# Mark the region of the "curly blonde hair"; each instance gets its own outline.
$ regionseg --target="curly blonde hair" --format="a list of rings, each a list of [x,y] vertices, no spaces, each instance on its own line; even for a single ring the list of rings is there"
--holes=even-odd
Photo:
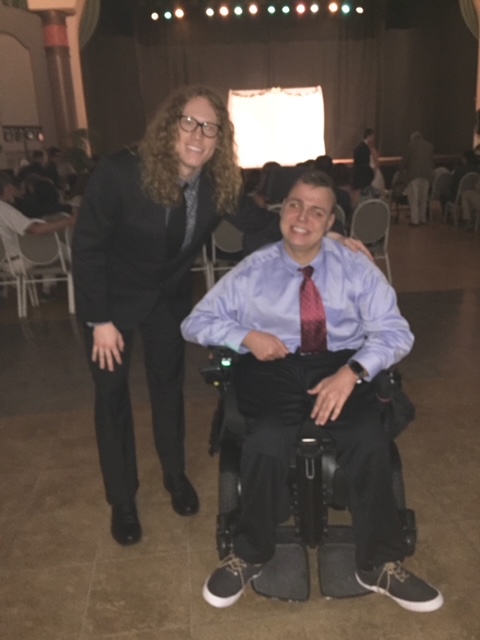
[[[242,185],[241,173],[237,163],[234,141],[234,129],[224,102],[218,94],[206,86],[195,85],[180,88],[168,98],[165,104],[157,113],[148,128],[140,147],[142,185],[146,193],[156,202],[165,206],[174,206],[178,201],[180,189],[178,182],[178,158],[175,149],[178,133],[178,119],[188,101],[197,97],[205,97],[215,110],[220,128],[214,153],[211,159],[206,163],[205,168],[213,182],[215,193],[214,199],[217,213],[235,213]]]

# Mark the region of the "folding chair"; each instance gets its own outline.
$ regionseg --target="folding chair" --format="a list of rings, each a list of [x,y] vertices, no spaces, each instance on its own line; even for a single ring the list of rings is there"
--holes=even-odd
[[[454,201],[448,201],[445,206],[443,213],[443,222],[446,223],[451,215],[454,226],[457,226],[458,222],[458,214],[461,202],[461,196],[464,191],[474,189],[476,183],[480,176],[477,172],[469,172],[461,178]]]
[[[24,260],[26,267],[25,275],[22,282],[23,296],[25,303],[25,316],[26,314],[26,289],[29,284],[34,285],[34,297],[33,304],[38,305],[38,296],[35,288],[40,279],[44,282],[67,282],[68,308],[70,314],[75,314],[73,279],[70,267],[57,234],[39,235],[27,234],[18,238],[20,255]]]
[[[20,272],[13,267],[11,260],[6,250],[2,237],[0,235],[0,283],[4,286],[11,286],[15,287],[17,295],[17,309],[18,317],[21,318],[25,315],[24,311],[23,290],[23,281],[24,275],[23,270]]]
[[[243,233],[228,222],[223,220],[214,231],[211,238],[211,271],[214,283],[216,273],[223,273],[231,269],[240,261],[243,256]]]
[[[361,240],[371,252],[376,261],[385,260],[388,281],[392,284],[392,278],[388,250],[388,244],[390,225],[390,210],[388,205],[383,200],[375,199],[369,199],[360,203],[354,212],[351,225],[350,236]]]

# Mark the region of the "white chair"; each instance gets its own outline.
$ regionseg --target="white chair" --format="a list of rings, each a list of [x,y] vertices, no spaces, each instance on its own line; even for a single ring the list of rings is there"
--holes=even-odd
[[[59,238],[61,242],[65,248],[65,252],[63,254],[67,259],[67,267],[71,266],[71,251],[74,228],[71,226],[69,226],[57,232]],[[55,222],[59,220],[63,220],[66,218],[70,218],[71,214],[66,212],[60,212],[43,217],[43,219],[48,222]]]
[[[213,233],[211,239],[211,268],[213,283],[215,280],[215,274],[228,271],[234,267],[239,261],[243,246],[243,233],[237,229],[229,222],[222,220]]]
[[[68,308],[70,314],[75,314],[74,291],[72,273],[66,257],[63,252],[60,240],[57,234],[39,235],[27,234],[18,238],[18,243],[20,254],[26,264],[26,271],[22,282],[23,292],[26,313],[26,289],[29,284],[33,285],[35,291],[33,304],[38,305],[38,298],[35,286],[39,281],[46,282],[67,282]]]
[[[392,283],[392,278],[388,250],[388,244],[391,214],[389,206],[385,201],[378,199],[369,199],[360,203],[353,214],[350,232],[350,237],[360,239],[371,252],[376,261],[384,260],[386,265],[387,277],[390,283]]]
[[[475,208],[472,212],[472,216],[474,217],[474,230],[477,232],[480,226],[480,210],[476,209]]]
[[[7,254],[1,235],[0,238],[0,283],[4,286],[11,286],[15,287],[17,296],[17,309],[18,317],[20,318],[24,317],[24,313],[23,288],[23,281],[24,275],[23,270],[19,274],[18,270],[14,269],[8,254]]]
[[[207,252],[207,246],[203,244],[201,252],[193,264],[191,268],[191,272],[202,272],[204,275],[206,287],[207,292],[213,287],[214,283],[214,277],[212,269],[212,264],[208,257]]]
[[[443,222],[446,224],[451,214],[454,226],[457,226],[458,220],[458,213],[460,209],[461,199],[461,194],[465,191],[474,189],[476,183],[480,176],[477,172],[469,172],[461,178],[457,191],[454,202],[448,201],[445,206],[443,213]]]
[[[433,211],[434,207],[432,206],[434,202],[440,202],[440,210],[443,216],[443,203],[447,200],[450,188],[453,173],[444,167],[438,167],[434,173],[428,204],[429,215],[430,221],[433,217]]]

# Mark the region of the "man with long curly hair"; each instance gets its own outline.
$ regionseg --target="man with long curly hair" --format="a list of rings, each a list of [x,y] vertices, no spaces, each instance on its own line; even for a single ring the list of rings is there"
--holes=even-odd
[[[73,244],[73,257],[78,315],[86,326],[88,360],[95,387],[95,418],[97,442],[107,501],[112,507],[111,534],[120,545],[132,544],[140,540],[142,533],[135,502],[138,485],[132,413],[127,379],[132,350],[134,329],[138,329],[143,339],[146,371],[152,409],[154,437],[163,472],[164,486],[171,496],[173,509],[180,515],[194,515],[199,509],[198,497],[185,472],[183,387],[184,371],[184,343],[178,326],[191,309],[190,267],[224,213],[233,214],[239,208],[238,224],[261,224],[262,212],[246,200],[239,205],[241,176],[234,152],[233,131],[224,102],[214,91],[202,86],[185,87],[172,95],[154,118],[137,152],[125,149],[103,159],[90,179],[83,200]]]

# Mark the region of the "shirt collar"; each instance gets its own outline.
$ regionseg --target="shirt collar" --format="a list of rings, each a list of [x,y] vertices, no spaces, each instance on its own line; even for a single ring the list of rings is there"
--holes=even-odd
[[[185,180],[181,178],[180,177],[178,181],[179,185],[183,188],[185,187],[188,189],[196,188],[198,185],[200,178],[200,172],[199,172],[189,180]]]
[[[283,241],[280,241],[280,254],[284,263],[288,270],[292,273],[296,273],[302,268],[287,252]],[[309,264],[316,270],[320,269],[324,259],[324,247],[323,245],[325,238],[322,241],[322,246],[320,250],[315,257]]]

